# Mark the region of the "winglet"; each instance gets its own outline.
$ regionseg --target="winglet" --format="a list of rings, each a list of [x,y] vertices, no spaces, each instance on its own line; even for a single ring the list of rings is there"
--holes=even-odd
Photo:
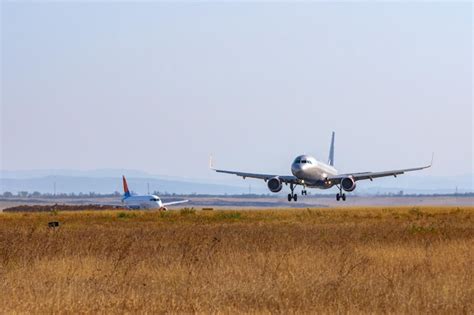
[[[422,167],[422,169],[431,168],[433,164],[434,158],[434,152],[432,152],[432,156],[430,164],[427,165]]]
[[[125,176],[123,174],[123,185],[124,193],[124,197],[129,197],[131,196],[128,186]]]
[[[332,135],[330,149],[329,153],[328,164],[332,166],[334,165],[334,147],[335,137],[335,133],[333,130]]]
[[[209,167],[211,170],[215,170],[214,165],[213,167],[213,162],[212,155],[210,155],[209,160]]]

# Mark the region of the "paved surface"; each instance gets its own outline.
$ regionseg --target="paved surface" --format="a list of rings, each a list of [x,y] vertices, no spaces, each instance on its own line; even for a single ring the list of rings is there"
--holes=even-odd
[[[188,204],[176,206],[179,208],[186,207],[191,207],[200,208],[204,207],[221,208],[230,208],[234,207],[245,208],[305,208],[328,207],[355,206],[404,206],[429,205],[436,206],[451,205],[468,206],[474,204],[474,197],[458,197],[454,196],[432,197],[361,197],[348,195],[348,199],[345,202],[341,201],[337,202],[333,196],[329,197],[299,196],[298,202],[288,202],[284,196],[270,197],[227,197],[223,196],[215,197],[207,197],[191,196],[186,198],[190,200]],[[97,204],[108,205],[120,205],[120,198],[116,199],[112,198],[93,198],[71,199],[35,199],[25,198],[21,199],[0,200],[0,211],[6,208],[22,205],[52,205],[56,204],[79,205]],[[161,197],[166,202],[182,199],[182,197]]]

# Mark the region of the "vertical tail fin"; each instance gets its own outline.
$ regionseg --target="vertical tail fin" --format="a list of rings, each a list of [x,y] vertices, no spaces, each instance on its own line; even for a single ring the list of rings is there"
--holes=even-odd
[[[332,135],[331,143],[329,153],[328,164],[332,166],[334,165],[334,145],[335,137],[335,133],[333,130]]]
[[[125,176],[123,176],[123,182],[124,196],[126,197],[130,197],[131,194],[130,193],[127,182]]]

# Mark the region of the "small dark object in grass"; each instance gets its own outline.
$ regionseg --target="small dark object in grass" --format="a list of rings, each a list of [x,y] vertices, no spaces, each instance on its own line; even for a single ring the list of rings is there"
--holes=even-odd
[[[59,227],[60,223],[57,221],[52,221],[48,223],[48,227],[54,229]]]
[[[203,211],[211,211],[215,209],[212,208],[202,208]]]

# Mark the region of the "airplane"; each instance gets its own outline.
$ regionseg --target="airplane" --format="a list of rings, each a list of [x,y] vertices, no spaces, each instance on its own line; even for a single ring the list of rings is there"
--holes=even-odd
[[[166,203],[163,203],[159,197],[155,195],[132,195],[129,190],[127,182],[125,176],[123,176],[123,184],[124,194],[122,199],[122,203],[129,209],[155,209],[157,208],[164,211],[168,211],[167,206],[179,204],[188,202],[190,200],[185,200]]]
[[[377,172],[363,172],[339,174],[334,165],[334,150],[335,132],[332,132],[328,163],[324,163],[309,155],[301,155],[297,156],[291,165],[291,171],[293,176],[284,175],[264,174],[248,173],[244,172],[223,170],[214,168],[212,162],[212,156],[210,159],[210,168],[219,173],[224,173],[236,175],[242,177],[243,179],[247,178],[263,179],[271,192],[276,193],[281,192],[283,184],[290,185],[290,192],[288,195],[288,201],[297,201],[297,194],[294,193],[295,187],[299,185],[303,186],[301,195],[307,195],[307,188],[328,189],[335,186],[340,190],[336,195],[336,200],[346,200],[346,194],[342,191],[351,192],[355,190],[357,181],[377,178],[381,177],[392,176],[396,177],[407,172],[415,171],[425,169],[432,166],[434,154],[429,165],[419,167]]]

